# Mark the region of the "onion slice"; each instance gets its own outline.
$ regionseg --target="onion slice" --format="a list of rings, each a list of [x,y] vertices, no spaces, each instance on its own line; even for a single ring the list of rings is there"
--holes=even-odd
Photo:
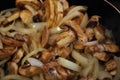
[[[99,80],[104,80],[106,78],[110,78],[108,79],[112,80],[112,77],[108,72],[104,71],[100,71],[98,77]]]
[[[77,64],[66,59],[61,57],[59,57],[57,61],[58,61],[58,63],[64,67],[74,71],[79,72],[81,71],[81,66],[80,66]]]
[[[15,80],[33,80],[31,79],[23,76],[17,75],[8,75],[4,77],[0,80],[12,80],[10,79]]]
[[[85,29],[88,23],[88,14],[86,12],[83,18],[81,23],[80,24],[81,28]]]
[[[87,7],[85,6],[77,6],[75,7],[68,12],[67,15],[69,15],[75,12],[76,11],[84,10],[85,12],[87,9]]]
[[[42,67],[43,65],[43,64],[40,60],[30,57],[26,60],[33,66]]]
[[[72,57],[81,64],[81,65],[85,67],[88,66],[88,59],[80,54],[80,53],[75,50],[73,50],[72,53]]]
[[[40,22],[38,23],[32,23],[28,25],[30,28],[34,28],[44,30],[42,29],[46,26],[46,22]]]
[[[21,64],[23,65],[26,60],[30,57],[36,54],[41,51],[46,50],[42,48],[40,49],[36,49],[26,55],[22,60]]]
[[[59,33],[63,31],[60,27],[57,26],[57,27],[50,28],[49,32],[50,30],[50,34],[55,34]]]

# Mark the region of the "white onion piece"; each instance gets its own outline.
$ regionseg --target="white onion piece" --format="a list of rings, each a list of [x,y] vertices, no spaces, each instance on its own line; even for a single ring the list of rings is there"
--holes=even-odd
[[[27,43],[23,43],[22,48],[23,46],[24,51],[27,53],[29,53],[29,49]]]
[[[12,29],[20,33],[21,34],[27,34],[34,33],[38,30],[35,29],[29,28],[20,28],[22,27],[16,28],[15,27]]]
[[[6,18],[2,16],[0,16],[0,23],[1,25],[1,21],[2,23]],[[1,27],[1,26],[0,25],[0,27]]]
[[[0,61],[0,66],[1,66],[7,62],[10,58],[6,58],[6,59]]]
[[[63,31],[60,27],[56,26],[58,27],[54,27],[50,29],[48,30],[50,30],[50,34],[55,34],[59,33]]]
[[[95,58],[93,58],[94,62],[93,70],[92,74],[94,75],[88,80],[96,80],[98,77],[100,69],[98,60]],[[102,80],[103,80],[103,79],[102,78]]]
[[[35,9],[28,5],[25,5],[25,8],[29,10],[34,16],[35,14],[36,16],[37,12]]]
[[[1,67],[0,69],[0,79],[4,77],[5,73],[3,69]]]
[[[87,8],[86,6],[77,6],[75,7],[68,12],[67,15],[70,15],[76,11],[83,10],[85,10],[86,12]]]
[[[26,60],[30,57],[36,54],[41,51],[46,50],[42,48],[38,48],[40,49],[36,49],[29,53],[22,59],[21,64],[23,65]]]
[[[117,71],[116,69],[117,72],[114,78],[112,79],[115,80],[120,80],[120,57],[116,57],[116,55],[114,58],[117,64]]]
[[[26,60],[33,66],[42,67],[43,65],[43,64],[40,60],[30,57]]]
[[[81,28],[85,29],[88,23],[88,14],[86,12],[83,18],[81,23],[80,24]]]
[[[46,25],[46,22],[41,22],[37,23],[32,23],[28,25],[29,27],[39,29],[43,30]]]
[[[85,46],[89,46],[93,45],[98,44],[98,41],[90,41],[92,42],[87,42],[83,45]]]
[[[43,73],[40,73],[40,77],[39,80],[45,80],[44,77]]]
[[[41,3],[43,3],[43,0],[40,0]]]
[[[0,27],[0,32],[4,35],[10,30],[13,28],[13,25],[10,25],[6,27]]]
[[[35,76],[34,77],[33,75],[32,80],[41,80],[39,76],[37,75]]]
[[[81,70],[81,66],[80,66],[77,64],[66,59],[61,57],[59,57],[57,61],[58,61],[58,63],[64,67],[74,71],[80,72]]]
[[[92,56],[90,54],[89,56],[89,61],[88,66],[87,66],[83,68],[81,73],[80,74],[80,75],[85,77],[89,75],[89,74],[93,72],[94,68],[93,70],[94,66],[94,60]]]
[[[0,38],[0,49],[3,49],[3,44]]]
[[[80,63],[81,65],[85,67],[88,66],[88,62],[89,63],[87,58],[83,56],[78,52],[75,50],[73,50],[72,53],[72,57]]]
[[[4,77],[0,80],[32,80],[32,79],[22,76],[18,75],[8,75]]]
[[[0,16],[6,13],[6,12],[10,12],[18,10],[17,8],[11,8],[9,9],[3,10],[0,12]]]
[[[59,26],[64,22],[68,20],[70,20],[77,16],[78,16],[83,13],[80,13],[82,12],[76,11],[70,14],[71,15],[66,15],[60,22],[58,25]]]
[[[108,78],[112,80],[112,77],[108,72],[104,71],[100,71],[98,77],[99,80],[105,80],[103,79]]]

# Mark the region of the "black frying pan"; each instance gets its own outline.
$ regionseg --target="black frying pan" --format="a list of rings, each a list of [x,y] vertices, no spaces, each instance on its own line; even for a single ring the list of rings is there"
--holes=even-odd
[[[115,9],[105,2],[103,1],[105,0],[68,0],[71,6],[72,5],[84,5],[88,6],[88,12],[89,16],[94,15],[98,15],[102,17],[102,21],[103,25],[109,29],[110,29],[112,30],[117,44],[120,46],[120,13],[118,13]],[[15,0],[0,0],[0,10],[1,10],[13,7],[15,6]],[[120,10],[120,0],[107,0],[109,1],[114,5]]]

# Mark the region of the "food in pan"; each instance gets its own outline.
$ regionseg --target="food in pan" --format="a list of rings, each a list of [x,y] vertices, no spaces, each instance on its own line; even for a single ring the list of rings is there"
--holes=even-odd
[[[1,11],[0,16],[0,80],[107,80],[116,80],[120,79],[120,59],[118,55],[120,51],[119,46],[115,44],[115,41],[110,30],[106,29],[100,22],[100,16],[94,15],[89,18],[87,12],[87,7],[82,5],[76,6],[77,5],[71,6],[69,5],[68,1],[64,0],[46,0],[42,1],[34,0],[16,0],[16,8],[9,9]]]

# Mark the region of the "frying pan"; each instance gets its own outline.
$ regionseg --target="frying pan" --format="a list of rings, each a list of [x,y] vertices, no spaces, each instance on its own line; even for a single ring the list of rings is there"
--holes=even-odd
[[[71,6],[72,5],[84,5],[88,6],[88,11],[89,17],[93,15],[98,15],[102,17],[101,21],[104,26],[113,31],[113,34],[116,42],[120,47],[120,12],[119,14],[116,10],[103,0],[68,0]],[[15,7],[15,0],[0,0],[0,11],[4,9],[8,9],[9,8]],[[120,10],[120,0],[107,0],[110,2],[116,7]]]
[[[71,6],[72,5],[83,5],[88,6],[88,11],[87,11],[90,18],[92,15],[97,15],[101,16],[101,21],[104,26],[109,29],[112,30],[116,43],[120,46],[120,13],[116,10],[103,0],[68,0]],[[15,0],[0,0],[0,11],[6,9],[15,7]],[[110,2],[116,7],[120,10],[120,0],[107,0]]]

